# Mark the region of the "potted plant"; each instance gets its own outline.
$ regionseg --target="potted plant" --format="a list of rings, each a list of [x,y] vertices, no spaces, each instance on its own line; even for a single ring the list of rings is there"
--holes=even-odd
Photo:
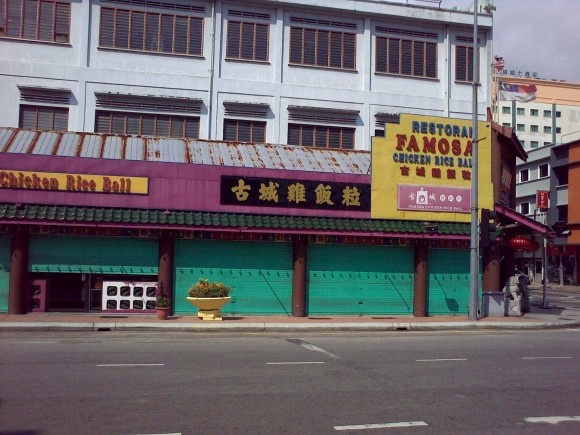
[[[171,299],[167,294],[164,288],[163,283],[159,283],[158,285],[156,297],[156,305],[155,309],[156,313],[158,319],[163,320],[167,320],[171,309]]]
[[[211,282],[207,279],[201,277],[198,282],[193,285],[188,291],[188,295],[187,300],[198,309],[198,317],[204,320],[222,320],[221,313],[221,308],[231,300],[230,294],[231,288],[219,282]]]

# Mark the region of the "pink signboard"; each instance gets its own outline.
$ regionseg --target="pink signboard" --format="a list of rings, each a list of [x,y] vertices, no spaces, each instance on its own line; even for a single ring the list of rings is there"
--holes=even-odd
[[[397,208],[400,210],[443,212],[470,213],[471,205],[471,192],[470,188],[465,188],[445,186],[422,185],[398,184],[397,189]]]

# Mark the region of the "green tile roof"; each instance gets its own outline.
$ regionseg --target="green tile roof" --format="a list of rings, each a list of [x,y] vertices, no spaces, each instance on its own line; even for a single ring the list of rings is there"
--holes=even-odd
[[[203,229],[203,227],[222,228],[270,229],[273,233],[277,231],[299,230],[313,233],[336,232],[384,233],[411,234],[429,234],[422,221],[413,221],[311,217],[274,215],[259,215],[207,212],[150,210],[46,205],[19,204],[0,204],[0,223],[39,223],[48,225],[55,224],[84,224],[104,226],[122,226],[126,227],[155,226],[191,227],[187,229]],[[460,223],[438,222],[438,235],[466,236],[470,235],[470,223]]]

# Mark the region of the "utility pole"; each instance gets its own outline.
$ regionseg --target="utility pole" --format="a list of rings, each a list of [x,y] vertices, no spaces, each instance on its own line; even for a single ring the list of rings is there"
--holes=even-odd
[[[479,242],[478,219],[478,99],[477,99],[479,71],[478,58],[478,1],[474,0],[474,11],[473,50],[473,99],[472,113],[473,117],[472,158],[472,174],[471,197],[471,232],[470,255],[470,292],[468,310],[469,320],[477,320],[478,306],[479,260]]]

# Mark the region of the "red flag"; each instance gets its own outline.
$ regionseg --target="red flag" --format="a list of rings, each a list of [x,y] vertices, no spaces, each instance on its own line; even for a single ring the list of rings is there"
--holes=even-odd
[[[497,57],[496,55],[495,60],[495,64],[494,62],[491,66],[495,67],[498,72],[500,72],[504,69],[505,63],[503,57]]]

